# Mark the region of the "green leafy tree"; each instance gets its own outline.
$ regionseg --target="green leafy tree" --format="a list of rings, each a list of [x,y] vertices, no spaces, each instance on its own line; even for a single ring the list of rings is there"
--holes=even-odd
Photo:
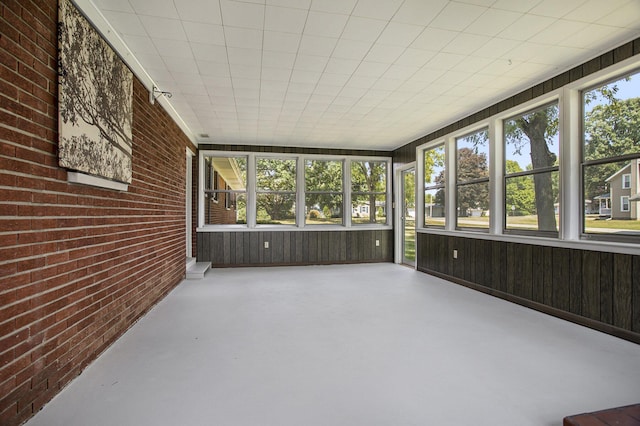
[[[478,153],[473,149],[466,147],[458,150],[457,175],[460,182],[467,181],[483,177],[488,177],[488,164],[486,154],[482,152]],[[457,199],[460,216],[466,216],[469,209],[479,208],[484,210],[489,208],[489,192],[488,183],[480,183],[476,184],[464,185],[458,186],[457,193]]]
[[[370,212],[369,223],[377,223],[377,218],[376,199],[386,193],[386,167],[387,163],[383,161],[356,161],[351,163],[352,197],[352,201],[355,205],[359,204],[368,203]]]
[[[256,163],[256,180],[258,192],[257,201],[257,214],[259,222],[264,222],[270,219],[275,221],[294,218],[295,214],[294,210],[296,186],[296,160],[291,160],[259,158]]]
[[[325,217],[330,217],[337,214],[342,211],[342,192],[343,162],[339,161],[310,160],[306,162],[305,169],[306,206],[308,212],[317,207],[321,208]]]
[[[547,168],[557,164],[557,157],[549,148],[558,133],[558,109],[557,104],[549,107],[543,108],[521,116],[505,123],[505,135],[507,143],[514,147],[516,153],[520,154],[523,147],[529,147],[531,162],[533,169]],[[535,196],[535,208],[538,220],[538,229],[544,231],[557,231],[557,226],[554,205],[555,200],[552,173],[537,173],[533,175]]]
[[[509,214],[509,210],[515,207],[512,213],[522,215],[529,215],[535,213],[535,192],[533,183],[528,176],[520,176],[507,179],[506,188],[506,202],[507,214]],[[517,161],[507,160],[505,166],[507,174],[511,173],[515,173],[523,171]]]

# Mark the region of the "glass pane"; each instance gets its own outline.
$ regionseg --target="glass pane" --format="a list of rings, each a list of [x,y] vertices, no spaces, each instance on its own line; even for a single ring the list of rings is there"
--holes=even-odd
[[[440,188],[436,189],[425,190],[424,224],[427,226],[445,226],[445,201],[444,188]]]
[[[428,187],[445,183],[445,173],[444,169],[445,153],[444,145],[439,146],[425,151],[424,156],[424,179],[425,187]]]
[[[247,163],[247,157],[242,156],[236,157],[205,157],[205,190],[210,191],[225,188],[225,184],[231,189],[237,191],[246,191],[246,183],[247,175],[246,171]]]
[[[549,167],[558,165],[559,148],[558,105],[553,104],[504,121],[505,159],[505,170],[506,174]]]
[[[352,191],[357,192],[386,192],[386,187],[387,161],[353,161],[351,164],[351,171]]]
[[[263,158],[256,159],[256,183],[258,191],[273,191],[296,192],[296,166],[297,160],[293,159]]]
[[[640,133],[638,125],[638,117],[640,117],[640,74],[635,74],[630,76],[583,93],[584,109],[584,157],[586,161],[613,157],[626,154],[640,153]]]
[[[307,193],[305,203],[306,214],[305,223],[309,225],[342,225],[343,221],[343,198],[342,194],[319,193],[313,194]]]
[[[639,202],[633,198],[638,192],[638,182],[631,181],[631,188],[623,188],[622,181],[622,175],[626,174],[633,168],[640,172],[640,160],[635,159],[628,161],[607,163],[599,165],[585,166],[583,179],[585,200],[584,232],[589,233],[628,234],[640,234],[640,219],[638,214]],[[634,173],[637,181],[638,173]]]
[[[371,194],[366,194],[364,195],[353,195],[352,200],[352,224],[384,224],[387,222],[386,201],[386,195],[381,194],[377,195]]]
[[[505,200],[506,229],[544,231],[558,232],[559,201],[558,196],[558,182],[559,174],[556,170],[552,172],[506,178]]]
[[[296,194],[286,193],[273,193],[265,192],[256,194],[257,214],[257,224],[292,225],[296,225],[296,211],[295,206]]]
[[[456,147],[457,151],[456,164],[457,181],[462,182],[485,177],[489,178],[489,147],[488,130],[484,129],[469,135],[462,137],[456,139]]]
[[[489,227],[489,182],[482,182],[468,185],[461,185],[457,187],[457,227],[485,228]]]
[[[305,189],[307,192],[311,191],[330,192],[342,192],[343,161],[311,160],[305,162]]]
[[[240,224],[246,224],[246,194],[242,192],[227,192],[222,191],[218,192],[208,193],[205,196],[205,224],[209,225]]]

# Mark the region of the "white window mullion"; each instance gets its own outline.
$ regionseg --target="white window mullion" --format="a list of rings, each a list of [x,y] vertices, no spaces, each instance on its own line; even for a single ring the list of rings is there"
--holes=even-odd
[[[559,189],[560,209],[559,219],[560,225],[559,238],[565,240],[579,240],[581,232],[581,220],[584,210],[584,204],[582,200],[581,175],[581,97],[579,91],[564,88],[559,101],[560,165],[559,171],[560,179]]]
[[[256,198],[256,159],[255,154],[249,153],[247,160],[247,182],[246,205],[246,212],[247,228],[256,228],[257,213]]]
[[[455,230],[457,220],[456,216],[457,211],[456,207],[456,158],[457,154],[455,140],[453,137],[448,137],[445,143],[445,172],[446,176],[445,185],[445,230]]]
[[[343,183],[343,187],[344,193],[343,197],[344,223],[344,227],[351,227],[352,208],[351,195],[351,159],[347,158],[344,162]]]
[[[505,159],[504,152],[504,145],[503,122],[500,120],[492,120],[489,124],[489,128],[488,132],[489,138],[489,165],[490,179],[489,183],[490,205],[490,227],[489,232],[492,234],[501,234],[504,228],[504,201],[505,197],[504,190],[504,163]]]
[[[306,196],[305,173],[305,159],[301,156],[297,158],[296,169],[297,173],[296,194],[296,219],[297,227],[302,228],[305,226],[305,216]]]

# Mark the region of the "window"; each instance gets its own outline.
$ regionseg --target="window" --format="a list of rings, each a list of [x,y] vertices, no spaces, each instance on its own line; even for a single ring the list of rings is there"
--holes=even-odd
[[[387,161],[352,161],[351,166],[352,212],[352,224],[387,224]]]
[[[424,226],[430,226],[445,227],[445,151],[444,144],[432,148],[424,151]]]
[[[633,173],[637,173],[640,156],[640,136],[637,123],[640,118],[640,74],[634,74],[582,92],[583,120],[582,184],[583,200],[585,206],[582,223],[584,236],[590,238],[626,239],[640,234],[640,222],[630,207],[628,196],[625,201],[620,191],[624,188],[633,194],[638,192],[638,188],[634,188]],[[619,215],[618,212],[627,212],[632,214]]]
[[[270,158],[256,158],[256,224],[291,225],[296,225],[296,159]]]
[[[233,224],[246,223],[246,194],[247,172],[247,156],[205,156],[204,161],[205,176],[204,195],[204,224],[208,225]],[[224,197],[224,207],[219,203],[220,197]]]
[[[504,166],[505,186],[504,210],[505,214],[505,228],[515,232],[530,231],[558,233],[559,194],[559,151],[558,104],[554,103],[522,114],[504,121],[505,162]]]
[[[339,225],[343,224],[343,161],[335,160],[305,160],[305,224],[312,225]]]
[[[456,139],[456,202],[457,218],[456,227],[478,230],[488,230],[489,226],[489,145],[488,130],[484,129]]]
[[[628,212],[630,211],[629,196],[622,196],[621,199],[621,212]]]
[[[622,177],[622,189],[630,189],[631,185],[631,175],[629,174],[623,174]]]

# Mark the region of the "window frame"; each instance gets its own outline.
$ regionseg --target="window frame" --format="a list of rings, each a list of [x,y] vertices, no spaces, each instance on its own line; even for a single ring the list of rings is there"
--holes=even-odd
[[[631,208],[629,197],[628,195],[624,195],[620,197],[620,211],[626,213],[630,212]],[[624,207],[626,203],[626,209]],[[625,201],[626,198],[626,202]]]
[[[622,174],[621,179],[621,184],[622,188],[620,189],[630,189],[631,187],[631,174],[629,173],[625,173],[627,174]]]
[[[304,185],[303,190],[303,203],[302,207],[306,209],[306,198],[307,194],[315,194],[320,195],[324,194],[331,195],[340,195],[342,198],[342,217],[340,223],[312,224],[307,223],[307,216],[306,211],[303,216],[304,222],[304,226],[309,227],[320,227],[323,229],[333,226],[343,226],[346,220],[345,215],[346,210],[345,207],[345,176],[346,160],[342,157],[335,158],[321,157],[313,157],[305,156],[302,161],[303,165],[303,177],[302,181]],[[341,191],[321,191],[315,190],[307,191],[307,168],[306,166],[308,161],[315,162],[337,162],[341,163],[341,170],[342,174],[341,179]]]
[[[198,211],[196,232],[212,232],[229,230],[238,231],[252,231],[268,229],[275,230],[312,230],[316,231],[335,230],[392,229],[391,223],[393,210],[392,199],[392,158],[388,156],[372,156],[290,153],[268,153],[252,151],[234,151],[200,150],[199,154],[198,193]],[[238,224],[205,224],[204,219],[205,177],[203,171],[206,157],[247,157],[247,178],[245,195],[246,199],[246,223]],[[258,224],[256,218],[256,196],[257,192],[256,163],[256,158],[274,158],[297,159],[296,176],[296,225]],[[343,202],[343,220],[341,224],[321,225],[311,224],[305,225],[305,169],[304,165],[306,160],[342,161],[343,165],[342,190]],[[386,187],[385,195],[386,219],[384,223],[351,224],[351,161],[382,161],[386,163],[385,183]]]
[[[424,148],[418,151],[420,160],[420,167],[417,168],[416,181],[416,190],[422,188],[421,193],[417,194],[416,201],[416,217],[421,217],[418,227],[438,229],[446,229],[448,222],[446,211],[448,202],[447,197],[448,193],[447,188],[448,177],[447,176],[447,144],[443,139],[433,144],[430,144]],[[444,212],[444,222],[442,225],[434,224],[426,224],[426,204],[425,195],[428,190],[439,190],[443,189],[444,199],[444,204],[443,208]],[[426,169],[425,162],[426,152],[443,148],[443,163],[444,183],[426,185],[425,177]],[[418,216],[418,207],[419,203],[422,207],[423,213]]]
[[[455,202],[452,208],[456,212],[455,217],[454,226],[456,230],[478,233],[488,233],[491,228],[491,222],[487,223],[487,226],[478,227],[464,226],[460,226],[458,221],[460,217],[458,213],[459,207],[459,188],[462,187],[486,183],[488,187],[489,211],[491,207],[491,170],[493,162],[491,160],[491,141],[489,125],[477,127],[473,130],[458,134],[453,138],[454,144],[454,165],[455,179],[453,183],[454,189],[453,195]],[[458,176],[459,168],[459,154],[458,141],[483,131],[487,131],[487,176],[477,177],[462,181],[460,181]]]
[[[349,175],[348,186],[350,207],[349,211],[351,212],[349,219],[350,225],[357,228],[377,226],[389,226],[393,213],[390,190],[392,186],[391,175],[392,163],[370,157],[368,158],[360,158],[356,157],[350,159],[347,165],[345,166],[349,168]],[[352,166],[353,162],[357,163],[372,162],[385,162],[385,191],[353,191]],[[355,196],[361,196],[372,195],[376,198],[381,195],[385,195],[385,219],[384,223],[378,222],[353,223],[353,205],[352,201]],[[371,206],[367,206],[368,208],[367,214],[371,215]],[[365,213],[365,211],[360,208],[360,212]],[[374,204],[374,212],[377,207]]]

